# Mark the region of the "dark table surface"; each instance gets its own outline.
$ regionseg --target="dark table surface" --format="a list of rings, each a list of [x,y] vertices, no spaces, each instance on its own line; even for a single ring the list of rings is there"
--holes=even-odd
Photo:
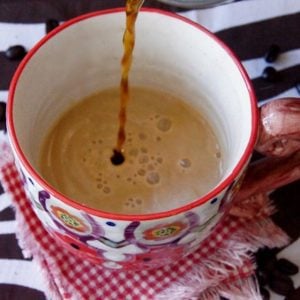
[[[216,35],[232,48],[246,68],[251,79],[259,102],[267,100],[279,95],[290,96],[299,96],[300,90],[299,85],[297,90],[296,85],[300,83],[300,1],[288,0],[245,0],[239,2],[201,11],[197,14],[191,14],[196,20],[214,31]],[[0,0],[0,102],[5,103],[7,99],[7,92],[11,78],[20,61],[10,61],[5,56],[5,47],[12,46],[5,43],[5,38],[15,34],[17,41],[19,29],[13,25],[24,26],[30,24],[41,26],[48,19],[56,19],[60,21],[64,21],[81,14],[101,9],[124,6],[124,1],[120,0],[27,0]],[[26,280],[18,281],[18,262],[21,264],[25,261],[30,264],[30,260],[25,260],[17,243],[14,231],[14,210],[9,206],[10,200],[4,192],[0,182],[0,227],[0,269],[0,299],[44,299],[43,288],[33,284],[25,284]],[[277,208],[277,212],[272,217],[275,223],[288,233],[292,242],[300,238],[300,180],[272,192],[270,196]],[[262,59],[272,43],[280,46],[282,59],[271,64],[272,67],[277,68],[281,79],[274,83],[264,80],[261,75],[264,68],[269,65]],[[178,8],[162,4],[157,1],[146,1],[145,6],[155,7],[181,13],[186,11]],[[0,136],[5,139],[5,123],[3,117],[0,121]],[[241,17],[231,16],[235,21],[231,20],[230,12],[239,12]],[[245,11],[249,9],[254,14],[249,17]],[[22,39],[26,38],[26,32],[22,31]],[[217,25],[213,25],[214,17]],[[211,19],[207,20],[208,15]]]

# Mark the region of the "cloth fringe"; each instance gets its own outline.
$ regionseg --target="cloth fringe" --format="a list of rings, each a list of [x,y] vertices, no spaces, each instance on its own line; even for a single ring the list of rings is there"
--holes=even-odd
[[[254,277],[249,277],[249,278],[241,280],[237,282],[230,284],[221,284],[217,287],[209,289],[202,294],[197,300],[219,300],[221,296],[231,300],[262,300],[262,298],[259,291],[259,287],[257,282]]]
[[[0,160],[0,170],[8,164],[13,162],[14,160],[14,159],[10,145],[6,142],[2,141],[0,143],[0,151],[1,155]]]
[[[51,258],[49,257],[46,259],[41,253],[39,244],[34,241],[36,240],[32,238],[32,233],[29,227],[23,214],[17,205],[14,205],[16,217],[17,227],[16,236],[19,245],[25,258],[31,258],[32,256],[34,262],[38,266],[41,273],[43,282],[45,287],[46,287],[45,291],[47,298],[54,300],[61,300],[63,299],[61,295],[53,277],[53,271],[49,262]],[[5,185],[5,182],[2,183]]]
[[[46,288],[47,298],[54,300],[62,300],[62,298],[58,288],[55,283],[55,281],[52,276],[53,272],[49,271],[51,267],[47,262],[49,258],[45,259],[41,254],[39,246],[32,237],[32,233],[29,226],[23,213],[20,209],[20,205],[14,205],[12,206],[15,212],[17,228],[16,233],[16,237],[18,244],[22,251],[24,258],[33,258],[33,260],[39,268],[40,273],[41,273],[44,285]],[[0,171],[4,168],[9,168],[10,164],[14,164],[14,159],[10,145],[6,142],[1,141],[0,146],[1,157],[0,158]],[[7,185],[5,178],[1,178],[1,182],[6,193],[10,194],[13,199],[14,196]],[[27,201],[21,198],[20,197],[21,201]],[[2,177],[2,172],[0,172],[0,177]]]
[[[271,200],[265,195],[257,195],[257,200],[262,205],[259,212],[255,211],[250,219],[249,216],[240,220],[244,226],[233,235],[230,240],[226,240],[221,247],[213,255],[208,258],[204,259],[201,265],[194,267],[192,271],[184,277],[175,282],[156,297],[156,299],[163,300],[167,300],[170,295],[174,295],[174,299],[181,300],[188,300],[192,299],[203,300],[219,300],[220,295],[233,300],[260,300],[261,298],[257,288],[257,284],[255,279],[251,278],[251,274],[249,274],[249,278],[240,282],[230,282],[231,274],[236,270],[243,267],[246,262],[251,262],[254,274],[255,264],[253,255],[259,248],[266,247],[272,248],[275,247],[282,247],[288,244],[290,238],[282,230],[275,225],[269,217],[275,210]],[[253,203],[256,208],[258,203],[255,203],[255,197],[253,197]],[[244,210],[243,204],[239,202],[239,207]],[[249,205],[249,201],[245,201],[244,205]]]
[[[167,300],[171,299],[182,300],[219,300],[220,295],[232,300],[261,300],[257,283],[253,275],[255,267],[253,253],[262,247],[281,247],[285,245],[289,242],[288,236],[279,228],[273,223],[269,217],[275,210],[269,198],[265,195],[258,195],[239,203],[233,206],[231,213],[231,218],[235,218],[243,226],[232,235],[230,240],[226,240],[219,249],[216,250],[215,254],[207,258],[203,259],[201,265],[194,266],[192,270],[182,278],[178,279],[162,292],[156,295],[155,299],[160,300]],[[64,276],[58,271],[52,272],[58,268],[51,268],[51,257],[45,257],[41,253],[39,246],[32,237],[32,233],[26,221],[26,218],[21,210],[19,205],[15,206],[17,225],[17,239],[25,257],[32,257],[39,267],[44,281],[47,293],[47,297],[53,300],[71,299],[62,283],[57,286],[55,278],[61,278]],[[2,155],[0,159],[0,168],[6,167],[14,161],[9,144],[3,143],[0,147]],[[232,282],[230,280],[239,269],[246,265],[249,267],[249,277],[245,279]],[[72,299],[80,299],[73,291]],[[9,189],[5,185],[5,180],[3,180],[4,187],[9,193]]]

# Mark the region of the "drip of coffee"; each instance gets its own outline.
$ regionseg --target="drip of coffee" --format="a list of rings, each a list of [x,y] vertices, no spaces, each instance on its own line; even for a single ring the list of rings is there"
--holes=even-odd
[[[135,41],[135,24],[138,14],[140,8],[145,0],[126,0],[126,26],[125,31],[123,37],[123,43],[124,51],[121,63],[121,71],[120,94],[120,100],[119,123],[119,127],[117,139],[117,145],[113,151],[113,155],[111,158],[111,162],[115,165],[119,165],[123,163],[125,159],[123,152],[123,146],[125,142],[126,138],[125,128],[127,116],[127,105],[129,101],[129,83],[128,79],[131,66],[132,62],[132,55],[134,47]]]
[[[116,150],[113,150],[113,156],[111,157],[111,161],[113,165],[120,165],[125,161],[125,157],[124,157],[123,153]]]

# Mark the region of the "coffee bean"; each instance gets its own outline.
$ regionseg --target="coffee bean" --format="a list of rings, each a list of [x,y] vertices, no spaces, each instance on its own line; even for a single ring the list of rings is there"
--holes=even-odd
[[[289,275],[289,276],[297,274],[299,271],[299,270],[298,266],[294,264],[288,260],[283,258],[281,258],[276,262],[275,266],[278,271],[285,275]]]
[[[24,47],[20,45],[16,45],[8,48],[5,53],[6,57],[11,60],[21,60],[26,55],[26,51]]]
[[[299,300],[300,298],[300,288],[297,289],[289,293],[287,297],[286,296],[285,300]]]
[[[293,282],[290,277],[283,275],[278,272],[274,271],[270,278],[269,285],[270,289],[274,291],[276,293],[280,295],[286,296],[291,292],[294,290]]]
[[[259,266],[262,264],[265,264],[263,263],[271,258],[272,259],[276,258],[276,252],[275,254],[273,250],[272,252],[272,249],[265,247],[260,249],[255,253],[256,261]]]
[[[265,53],[265,58],[266,62],[271,63],[275,61],[278,57],[280,53],[280,47],[278,45],[274,44],[270,46],[266,54]]]
[[[262,248],[257,251],[255,255],[258,268],[259,271],[267,271],[274,268],[276,261],[276,254],[278,250],[277,248],[272,249],[268,248]]]
[[[6,103],[4,102],[0,102],[0,122],[5,121],[6,117]]]
[[[260,288],[260,292],[262,299],[263,300],[269,300],[270,298],[270,293],[267,289],[263,288]]]
[[[47,20],[46,21],[46,29],[45,27],[46,33],[48,33],[52,31],[52,30],[59,26],[59,21],[55,19],[49,19]]]
[[[276,69],[272,67],[269,66],[264,69],[262,74],[262,78],[267,81],[270,82],[274,83],[274,82],[278,81],[279,77],[279,75]]]

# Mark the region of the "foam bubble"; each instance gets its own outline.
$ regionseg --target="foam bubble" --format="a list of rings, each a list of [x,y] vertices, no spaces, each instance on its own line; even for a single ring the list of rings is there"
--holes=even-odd
[[[148,172],[146,179],[147,183],[152,184],[150,185],[158,184],[160,180],[160,177],[158,173],[156,172],[150,172],[149,174]]]
[[[156,139],[157,142],[161,141],[161,137],[159,136],[157,136]]]
[[[157,127],[160,131],[165,132],[169,131],[171,129],[172,125],[172,123],[170,119],[166,118],[161,118],[157,123]]]
[[[103,188],[103,192],[107,194],[111,192],[111,191],[110,187],[106,186]]]
[[[220,151],[218,151],[215,153],[215,157],[219,159],[220,157],[221,159],[221,155]]]
[[[163,163],[163,159],[160,157],[159,157],[155,160],[159,163],[162,164]]]
[[[189,168],[191,166],[191,162],[188,158],[184,158],[184,159],[179,160],[179,165],[184,168]]]
[[[143,201],[142,199],[138,198],[127,198],[129,199],[125,200],[125,206],[136,209],[137,208],[142,205]]]
[[[140,149],[142,153],[148,153],[148,152],[147,148],[143,147],[140,148]]]
[[[98,189],[102,189],[103,188],[103,184],[99,183],[98,182],[97,187]]]
[[[147,155],[143,155],[138,159],[140,160],[138,160],[140,164],[145,164],[149,161],[149,157]]]
[[[143,176],[147,173],[146,172],[144,169],[140,169],[137,171],[138,175]]]

